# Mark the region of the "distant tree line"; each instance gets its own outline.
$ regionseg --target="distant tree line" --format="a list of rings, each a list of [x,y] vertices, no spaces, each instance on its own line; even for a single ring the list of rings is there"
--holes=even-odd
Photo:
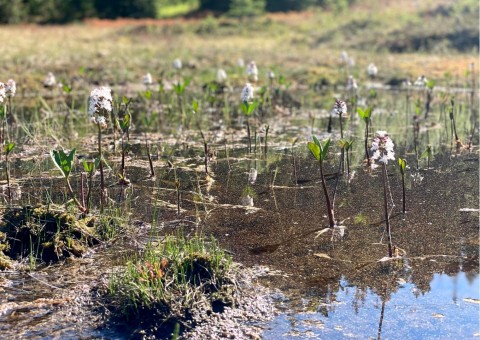
[[[200,11],[211,11],[218,14],[225,14],[236,17],[241,17],[261,14],[265,12],[288,11],[300,11],[312,6],[329,7],[333,9],[343,9],[356,0],[0,0],[0,23],[4,24],[25,22],[40,23],[65,23],[93,17],[113,19],[119,17],[142,18],[156,18],[159,6],[198,2]]]
[[[269,12],[276,12],[299,11],[315,6],[337,10],[343,10],[353,3],[356,0],[200,0],[200,10],[210,10],[219,13],[225,13],[232,16],[242,16],[260,14],[266,11]]]
[[[0,0],[0,23],[6,24],[11,23],[27,22],[42,23],[66,23],[92,17],[107,18],[111,19],[121,17],[144,18],[154,18],[157,13],[157,1],[153,0]]]

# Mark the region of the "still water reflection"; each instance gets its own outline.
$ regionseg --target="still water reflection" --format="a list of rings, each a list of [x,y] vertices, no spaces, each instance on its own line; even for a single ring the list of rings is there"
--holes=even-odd
[[[391,295],[388,301],[383,300],[369,289],[365,291],[349,284],[344,278],[340,282],[340,287],[336,294],[335,301],[317,303],[317,309],[311,310],[309,301],[305,300],[305,311],[293,314],[288,313],[281,314],[271,323],[269,329],[264,334],[264,339],[296,339],[300,338],[321,339],[342,339],[347,338],[370,339],[374,338],[393,339],[467,339],[479,337],[479,318],[480,280],[478,274],[461,272],[453,277],[446,274],[435,274],[430,284],[430,291],[424,294],[420,293],[414,284],[408,283],[402,284],[397,292]]]

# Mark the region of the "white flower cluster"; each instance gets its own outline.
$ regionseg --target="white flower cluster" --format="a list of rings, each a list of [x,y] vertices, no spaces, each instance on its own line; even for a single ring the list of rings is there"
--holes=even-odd
[[[43,83],[44,87],[52,87],[56,85],[56,79],[53,73],[49,71]]]
[[[182,69],[182,61],[178,58],[176,58],[173,62],[173,66],[174,68],[179,70]]]
[[[253,82],[257,82],[258,80],[258,69],[256,65],[255,61],[252,61],[248,64],[247,69],[247,73],[249,80]]]
[[[247,103],[252,100],[253,100],[254,94],[254,90],[251,84],[247,82],[243,89],[241,94],[241,98],[242,102],[247,102]]]
[[[0,82],[0,103],[4,103],[6,96],[6,87],[4,83],[2,82]]]
[[[346,51],[342,51],[340,57],[340,61],[346,65],[346,66],[353,67],[355,64],[355,60],[349,56],[347,52]]]
[[[356,90],[358,87],[355,78],[351,75],[350,75],[347,80],[346,90],[349,91]]]
[[[387,164],[389,160],[395,160],[394,150],[394,143],[388,135],[386,131],[377,131],[374,139],[372,143],[371,150],[373,153],[372,159],[376,161],[377,159],[381,163]]]
[[[90,120],[94,123],[99,125],[102,129],[107,127],[105,114],[112,112],[112,98],[111,89],[107,87],[100,87],[93,90],[90,95],[89,100],[89,110],[88,112]]]
[[[267,74],[268,78],[271,80],[273,80],[275,77],[275,73],[271,70],[269,70]]]
[[[7,97],[14,97],[16,92],[16,83],[13,79],[9,79],[7,82],[6,86],[5,91]]]
[[[413,85],[419,87],[423,88],[424,87],[426,86],[428,80],[427,79],[424,75],[421,75],[421,76],[417,78],[417,79],[414,83]]]
[[[375,64],[371,63],[370,63],[367,68],[367,73],[370,77],[375,78],[378,72],[378,69]]]
[[[148,73],[143,76],[143,84],[147,86],[151,85],[153,84],[153,80],[151,75],[152,74]]]
[[[227,79],[227,74],[224,69],[218,69],[216,77],[217,77],[217,82],[220,83],[224,83]]]
[[[341,100],[336,99],[335,103],[333,107],[333,110],[336,114],[341,115],[347,114],[347,106],[345,102]]]

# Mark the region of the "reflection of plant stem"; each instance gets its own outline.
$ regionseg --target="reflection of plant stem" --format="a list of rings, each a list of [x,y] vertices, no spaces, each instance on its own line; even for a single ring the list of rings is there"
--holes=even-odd
[[[389,257],[392,257],[392,247],[391,234],[390,227],[388,210],[387,195],[387,172],[386,165],[384,162],[382,167],[383,171],[383,176],[384,196],[384,207],[386,224],[388,239],[388,251]]]
[[[377,335],[377,340],[380,340],[381,338],[381,332],[384,315],[385,305],[385,300],[382,301],[382,306],[381,311],[379,323]]]

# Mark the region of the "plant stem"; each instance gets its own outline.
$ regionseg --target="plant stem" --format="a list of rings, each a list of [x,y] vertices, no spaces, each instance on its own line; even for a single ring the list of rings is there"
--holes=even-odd
[[[387,172],[386,165],[384,162],[382,167],[383,171],[383,175],[384,197],[384,207],[386,226],[387,230],[388,244],[388,253],[389,257],[392,257],[392,247],[391,234],[390,227],[388,210],[387,195]]]
[[[105,195],[105,185],[104,181],[103,162],[102,147],[101,143],[102,137],[102,133],[100,124],[97,124],[98,128],[98,143],[99,163],[99,167],[101,183],[101,194],[100,211],[103,213],[104,206],[106,198]]]
[[[340,122],[341,138],[342,140],[343,138],[343,125],[342,120],[342,116],[340,113],[339,118]]]
[[[247,152],[251,153],[251,135],[249,121],[248,116],[246,120],[247,130],[248,145],[248,149],[249,151]]]
[[[330,228],[334,228],[335,224],[334,213],[329,196],[323,172],[323,163],[320,159],[320,167],[321,179],[322,185],[326,200],[328,217],[329,219],[329,226]]]
[[[403,207],[403,211],[404,215],[406,211],[406,201],[405,184],[405,176],[403,172],[402,173],[402,191]]]
[[[78,208],[83,212],[85,212],[85,209],[83,205],[79,202],[74,193],[70,183],[68,177],[65,177],[68,190]]]
[[[147,133],[145,133],[145,141],[147,153],[148,158],[149,162],[150,172],[150,177],[154,177],[155,175],[154,167],[153,166],[153,162],[151,157],[150,150],[148,142]]]
[[[364,145],[365,151],[365,155],[367,159],[367,163],[369,167],[371,165],[370,158],[368,150],[368,132],[369,124],[367,120],[366,124],[365,133]]]
[[[5,156],[6,162],[5,168],[7,183],[7,188],[8,200],[10,204],[11,198],[10,182],[9,169],[9,165],[8,154],[7,152]]]

